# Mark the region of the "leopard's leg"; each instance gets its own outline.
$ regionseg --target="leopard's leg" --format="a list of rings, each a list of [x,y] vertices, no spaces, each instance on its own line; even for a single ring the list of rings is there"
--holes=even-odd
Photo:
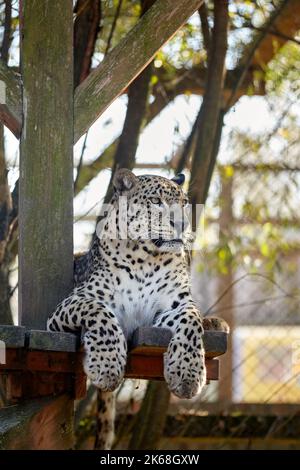
[[[154,320],[154,326],[169,328],[174,333],[164,357],[164,373],[165,379],[171,391],[180,398],[191,398],[199,394],[206,383],[205,353],[202,340],[203,332],[202,317],[199,311],[191,300],[183,300],[178,302],[174,302],[175,308],[171,311],[163,312]]]
[[[127,356],[127,345],[125,337],[117,319],[113,312],[106,307],[102,302],[94,298],[75,293],[60,303],[48,320],[47,325],[47,329],[51,331],[73,331],[82,327],[84,332],[83,339],[85,352],[84,369],[87,375],[95,386],[104,391],[111,391],[116,389],[122,380],[124,375]]]
[[[98,389],[97,392],[97,403],[96,426],[96,437],[95,444],[94,448],[98,450],[107,450],[111,449],[113,443],[114,437],[114,430],[115,416],[116,406],[115,402],[116,398],[114,392],[104,392]]]

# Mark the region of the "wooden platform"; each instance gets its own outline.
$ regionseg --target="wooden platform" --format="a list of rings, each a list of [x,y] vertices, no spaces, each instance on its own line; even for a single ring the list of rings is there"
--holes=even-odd
[[[80,348],[80,337],[69,333],[56,333],[37,330],[28,330],[24,327],[6,326],[0,326],[0,340],[5,346],[5,363],[0,364],[0,374],[5,378],[7,399],[11,402],[15,402],[21,399],[34,398],[45,396],[56,395],[67,392],[75,398],[82,398],[86,391],[86,378],[82,366],[83,352]],[[158,328],[139,328],[134,334],[129,347],[127,368],[125,377],[154,380],[163,380],[163,354],[165,353],[172,334],[170,330]],[[206,331],[204,335],[204,342],[206,354],[207,380],[215,380],[219,379],[219,362],[217,357],[225,353],[227,346],[227,334],[222,332]]]

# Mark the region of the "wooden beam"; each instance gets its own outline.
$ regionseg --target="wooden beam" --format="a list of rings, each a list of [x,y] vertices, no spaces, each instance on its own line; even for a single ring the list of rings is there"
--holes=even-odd
[[[26,331],[25,327],[10,325],[0,325],[0,340],[4,343],[6,348],[23,348],[25,344],[25,337]]]
[[[20,149],[19,216],[19,325],[34,328],[45,328],[46,318],[60,300],[71,290],[73,282],[73,120],[73,0],[64,0],[63,9],[61,0],[22,0],[20,13],[22,45],[21,49],[22,89],[22,110],[23,118]],[[73,428],[74,400],[70,394],[73,388],[73,374],[50,373],[36,370],[40,364],[32,351],[27,350],[28,343],[36,347],[47,346],[47,341],[37,331],[30,336],[25,330],[25,346],[7,350],[6,361],[10,361],[12,351],[23,365],[15,371],[4,371],[7,399],[19,403],[14,406],[1,409],[0,448],[11,449],[71,449],[74,442]],[[43,360],[47,359],[47,351],[35,351]],[[57,343],[61,344],[63,338],[59,337]],[[36,400],[27,400],[36,395]],[[75,354],[57,352],[64,355]]]
[[[154,57],[157,52],[176,32],[198,8],[204,0],[156,0],[154,4],[131,31],[119,43],[95,70],[77,87],[75,95],[75,142],[86,132],[93,123],[105,110],[127,87],[135,79]]]
[[[26,0],[23,2],[22,61],[23,97],[23,110],[24,120],[21,139],[20,178],[20,213],[19,226],[20,232],[19,255],[19,309],[20,323],[28,327],[44,329],[47,317],[63,297],[71,290],[73,281],[73,46],[73,1],[65,0],[63,9],[60,0],[45,0],[41,2]]]
[[[0,375],[18,371],[24,373],[30,373],[33,381],[33,374],[37,372],[42,373],[72,374],[83,375],[83,352],[71,353],[59,351],[53,351],[29,350],[17,348],[7,349],[6,358],[6,364],[0,364]],[[135,348],[129,352],[125,377],[132,378],[159,380],[164,380],[163,365],[163,356],[167,349],[166,347],[153,347],[148,345]],[[208,380],[214,380],[218,379],[218,360],[211,358],[209,354],[206,355],[207,376]],[[21,385],[21,381],[19,377],[19,385]]]
[[[79,347],[76,335],[70,333],[52,332],[31,330],[26,333],[27,340],[25,345],[24,327],[0,326],[0,340],[5,342],[7,347],[5,364],[0,364],[0,373],[11,371],[61,373],[83,374],[82,360],[83,356],[82,351],[78,351]],[[136,329],[129,344],[129,352],[126,376],[132,378],[163,379],[163,355],[166,351],[172,336],[171,330],[165,328],[149,327],[145,327]],[[227,348],[227,333],[213,330],[205,330],[203,338],[209,379],[217,379],[218,367],[214,358],[224,354]]]
[[[14,72],[0,59],[0,121],[18,138],[20,137],[22,117],[21,94],[21,81],[19,75]]]
[[[166,350],[161,348],[156,348],[150,349],[148,346],[138,351],[133,350],[128,356],[128,359],[125,377],[133,379],[158,380],[164,380],[163,363],[163,355]],[[219,379],[219,359],[206,359],[205,362],[207,374],[207,381]]]

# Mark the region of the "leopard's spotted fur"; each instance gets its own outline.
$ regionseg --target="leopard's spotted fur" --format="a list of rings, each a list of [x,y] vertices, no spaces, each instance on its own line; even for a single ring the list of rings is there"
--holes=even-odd
[[[178,182],[157,176],[136,176],[128,170],[119,170],[114,178],[115,192],[112,203],[119,224],[119,196],[126,196],[128,215],[126,222],[129,234],[127,239],[113,239],[111,235],[112,225],[111,212],[102,221],[101,239],[96,238],[90,251],[75,262],[75,287],[71,294],[60,303],[49,319],[47,326],[50,331],[73,331],[83,327],[84,333],[83,337],[85,352],[84,369],[91,382],[104,392],[116,390],[124,376],[127,354],[127,343],[136,328],[142,326],[154,326],[172,329],[173,336],[165,356],[164,367],[165,379],[171,391],[180,398],[191,398],[200,393],[206,381],[206,373],[202,340],[203,330],[203,319],[191,296],[189,272],[184,253],[185,244],[188,236],[188,229],[184,226],[176,227],[169,221],[161,222],[160,214],[164,205],[178,204],[182,208],[186,203],[187,198]],[[146,221],[149,208],[157,204],[157,215],[149,235]],[[135,229],[142,229],[148,236],[135,238],[131,235]],[[174,240],[174,228],[178,232]]]

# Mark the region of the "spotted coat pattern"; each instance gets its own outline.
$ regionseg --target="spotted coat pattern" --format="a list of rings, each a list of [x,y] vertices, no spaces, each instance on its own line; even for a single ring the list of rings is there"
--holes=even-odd
[[[74,331],[82,328],[85,353],[84,369],[91,382],[104,392],[116,390],[124,376],[127,354],[127,343],[136,327],[152,326],[172,329],[173,336],[164,359],[164,376],[170,390],[180,398],[192,398],[201,391],[206,381],[206,373],[202,340],[203,330],[203,319],[191,296],[189,271],[184,252],[187,234],[183,226],[174,239],[174,225],[170,222],[161,222],[160,214],[164,205],[177,204],[183,208],[188,199],[178,182],[156,176],[136,176],[128,170],[119,170],[114,178],[115,194],[112,200],[112,206],[118,220],[118,201],[121,196],[126,196],[128,212],[127,226],[129,235],[128,239],[113,239],[110,235],[112,223],[110,212],[103,218],[101,237],[96,237],[91,250],[85,255],[80,257],[75,264],[75,287],[68,297],[63,300],[48,319],[47,328],[52,331]],[[149,209],[154,207],[158,215],[149,234],[146,219]],[[130,238],[132,226],[141,230],[143,236]]]

